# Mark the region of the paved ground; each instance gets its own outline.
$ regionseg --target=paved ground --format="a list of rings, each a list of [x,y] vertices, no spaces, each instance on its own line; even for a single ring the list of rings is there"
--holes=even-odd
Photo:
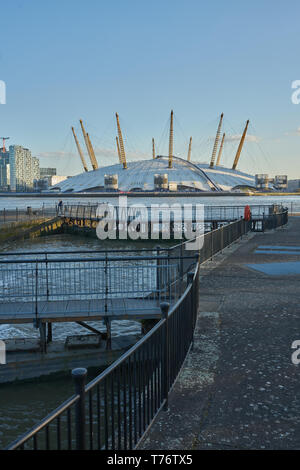
[[[201,311],[198,318],[195,345],[171,394],[169,411],[163,412],[148,434],[140,448],[150,449],[300,449],[300,393],[299,382],[300,366],[292,364],[292,341],[300,339],[300,273],[285,274],[289,269],[276,270],[274,276],[270,263],[300,262],[300,253],[296,252],[300,245],[300,218],[291,218],[287,227],[263,234],[256,234],[226,250],[227,256],[219,255],[211,262],[207,262],[203,268],[200,284],[201,298]],[[254,264],[268,264],[266,272],[256,271]],[[295,247],[287,250],[297,254],[286,253],[285,246]]]

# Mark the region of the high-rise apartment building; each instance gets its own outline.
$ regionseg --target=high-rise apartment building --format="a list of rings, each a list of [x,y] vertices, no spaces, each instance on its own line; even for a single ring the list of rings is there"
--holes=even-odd
[[[4,148],[0,148],[0,191],[7,191],[10,183],[9,158],[9,152],[7,151],[4,152]]]
[[[27,149],[21,146],[13,145],[9,147],[9,155],[10,177],[10,191],[29,191],[33,189],[34,184],[34,180],[38,180],[40,177],[39,161],[36,157],[32,157],[31,152]]]

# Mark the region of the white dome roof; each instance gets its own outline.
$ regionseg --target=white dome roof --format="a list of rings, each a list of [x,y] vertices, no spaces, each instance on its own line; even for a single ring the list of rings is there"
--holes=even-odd
[[[235,170],[219,167],[210,168],[208,164],[193,163],[178,157],[173,157],[172,168],[168,168],[168,157],[159,156],[155,159],[143,160],[127,163],[127,170],[121,164],[117,164],[100,168],[71,177],[55,185],[50,189],[58,189],[64,192],[102,191],[104,187],[104,175],[118,175],[118,189],[121,191],[130,191],[135,189],[146,190],[154,190],[154,176],[158,174],[168,174],[168,183],[177,183],[177,185],[202,191],[223,190],[230,190],[237,186],[255,186],[255,180],[254,176]]]

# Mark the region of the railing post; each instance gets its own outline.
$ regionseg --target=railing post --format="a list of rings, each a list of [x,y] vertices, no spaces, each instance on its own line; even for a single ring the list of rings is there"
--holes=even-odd
[[[193,285],[194,276],[194,272],[188,272],[187,275],[187,285],[188,287],[191,283],[192,284],[191,291],[191,298],[192,318],[192,323],[191,327],[192,331],[191,336],[192,334],[191,349],[193,349],[194,343],[194,329],[195,321],[197,313],[196,310],[197,308],[195,296],[195,289],[199,288],[198,287],[198,286]]]
[[[181,243],[180,248],[180,279],[182,282],[183,278],[183,243]]]
[[[188,272],[187,275],[187,286],[191,283],[193,282],[194,272]]]
[[[163,409],[166,411],[168,408],[169,381],[169,338],[168,319],[169,303],[165,302],[160,304],[161,312],[162,312],[162,316],[165,320],[165,331],[164,346],[163,369],[163,382],[162,386],[163,390],[163,398],[165,399],[165,403]]]
[[[170,267],[170,259],[171,255],[170,254],[170,250],[168,250],[167,259],[167,271],[168,287],[168,291],[169,301],[171,301],[172,289],[171,290],[172,282]]]
[[[76,450],[85,450],[85,384],[87,373],[87,369],[83,368],[77,368],[72,370],[72,375],[75,385],[75,393],[79,395],[79,399],[76,403],[75,414],[76,438]]]
[[[36,260],[35,267],[35,325],[33,325],[37,328],[39,327],[38,314],[38,263]]]
[[[157,255],[156,264],[156,298],[160,298],[161,282],[160,277],[160,261],[159,257],[160,253],[160,246],[157,246],[156,249],[156,257]]]
[[[49,288],[48,271],[48,257],[46,252],[45,256],[45,260],[46,276],[46,298],[48,302],[49,300]]]
[[[108,284],[108,260],[107,251],[105,254],[105,267],[104,271],[105,277],[105,313],[109,312],[108,311],[108,289],[109,291]]]
[[[224,241],[223,230],[223,226],[222,224],[220,228],[221,238],[221,250],[220,250],[222,254],[224,247]]]

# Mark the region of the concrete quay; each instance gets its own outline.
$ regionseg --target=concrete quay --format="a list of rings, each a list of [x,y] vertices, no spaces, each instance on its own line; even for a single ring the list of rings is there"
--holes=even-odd
[[[200,285],[201,304],[196,327],[194,347],[188,356],[170,395],[168,411],[162,411],[138,448],[160,450],[166,449],[183,450],[222,449],[300,449],[300,413],[299,366],[292,363],[292,342],[300,339],[299,319],[300,315],[300,218],[294,216],[285,227],[268,232],[249,235],[202,265]]]
[[[48,235],[53,233],[57,233],[61,228],[63,222],[60,217],[38,217],[31,220],[21,220],[17,222],[10,222],[0,223],[0,242],[3,243],[8,241],[12,241],[25,239],[38,237],[44,235]]]
[[[56,374],[70,374],[71,370],[78,367],[87,367],[91,368],[104,369],[116,360],[140,339],[140,335],[134,334],[129,334],[111,338],[111,348],[107,350],[106,341],[101,336],[93,335],[85,335],[69,337],[66,342],[62,341],[57,341],[47,344],[47,354],[40,352],[39,338],[23,338],[6,340],[7,345],[6,364],[1,364],[0,384],[21,381],[26,381]]]

